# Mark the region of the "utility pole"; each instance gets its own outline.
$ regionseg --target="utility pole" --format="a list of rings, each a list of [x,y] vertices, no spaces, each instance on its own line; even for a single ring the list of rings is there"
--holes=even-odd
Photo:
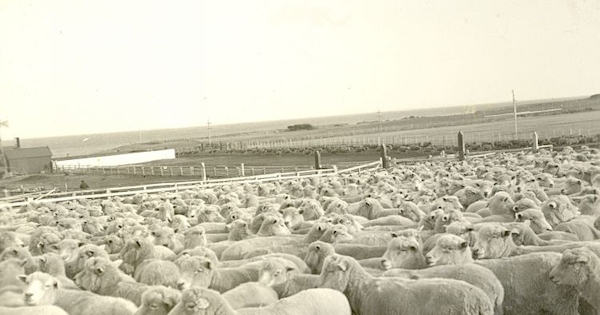
[[[383,132],[382,124],[381,113],[379,109],[378,110],[377,115],[378,113],[378,118],[380,130],[380,132]]]
[[[3,150],[3,144],[0,135],[0,179],[4,178],[4,177],[7,173],[8,172],[7,163]],[[8,127],[8,121],[4,121],[0,120],[0,129],[3,127]]]
[[[210,133],[211,126],[210,128],[211,123],[209,119],[207,122],[208,138],[209,143],[209,147],[212,147],[211,142],[211,131]]]
[[[512,96],[514,115],[514,122],[515,136],[515,140],[518,140],[518,135],[517,118],[517,112],[515,96],[514,90],[512,90]]]

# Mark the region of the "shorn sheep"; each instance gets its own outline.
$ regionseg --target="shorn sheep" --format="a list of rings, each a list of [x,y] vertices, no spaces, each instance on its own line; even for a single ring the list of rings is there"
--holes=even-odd
[[[480,289],[465,282],[451,279],[433,279],[411,280],[396,278],[376,278],[371,276],[352,258],[335,254],[326,258],[319,280],[319,287],[334,289],[344,293],[348,299],[354,313],[364,315],[423,314],[471,314],[476,315],[493,314],[493,304],[485,293]]]
[[[351,310],[348,301],[344,295],[333,290],[320,288],[303,291],[295,295],[278,301],[267,306],[256,308],[247,308],[234,310],[218,292],[209,289],[197,287],[194,287],[183,291],[181,302],[168,314],[171,315],[199,315],[207,314],[230,315],[343,315],[351,315]]]
[[[3,315],[70,315],[61,308],[57,306],[51,305],[43,305],[41,306],[32,306],[11,308],[7,307],[0,307],[0,314]]]
[[[136,311],[134,315],[167,315],[181,299],[181,292],[173,289],[159,286],[160,287],[154,287],[147,290],[142,294],[142,304],[138,310]]]
[[[30,306],[45,305],[55,305],[63,309],[70,314],[119,315],[132,315],[138,308],[131,302],[121,298],[97,295],[87,291],[69,290],[61,289],[56,278],[44,273],[39,272],[35,272],[28,276],[22,275],[18,277],[25,283],[26,287],[23,293],[25,304]]]

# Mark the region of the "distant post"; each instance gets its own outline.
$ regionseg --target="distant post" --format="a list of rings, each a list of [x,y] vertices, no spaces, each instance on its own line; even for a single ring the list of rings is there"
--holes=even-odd
[[[388,169],[389,167],[389,160],[387,154],[387,148],[384,142],[381,145],[381,154],[382,166],[384,169]]]
[[[316,150],[315,153],[315,168],[316,170],[321,169],[321,158],[319,150]]]
[[[538,152],[539,148],[538,140],[539,140],[537,132],[533,132],[533,141],[532,148],[533,152]]]
[[[463,161],[465,158],[465,154],[466,150],[464,140],[464,135],[462,131],[459,131],[458,134],[458,157],[460,161]]]
[[[241,163],[241,169],[240,167],[241,173],[241,177],[245,177],[245,172],[244,163]]]
[[[206,181],[206,168],[204,162],[201,163],[202,171],[202,181]]]

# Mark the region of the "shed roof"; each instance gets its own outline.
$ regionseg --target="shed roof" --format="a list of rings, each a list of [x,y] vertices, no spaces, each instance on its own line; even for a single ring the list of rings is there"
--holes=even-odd
[[[4,148],[4,153],[7,159],[10,160],[25,158],[46,157],[51,157],[52,155],[49,147],[45,146],[45,147],[20,148]]]

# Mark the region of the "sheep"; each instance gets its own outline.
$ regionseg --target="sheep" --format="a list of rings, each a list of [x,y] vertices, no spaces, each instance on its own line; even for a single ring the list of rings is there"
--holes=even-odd
[[[157,247],[154,246],[148,239],[140,237],[135,237],[128,240],[119,255],[120,259],[129,267],[132,268],[132,272],[127,272],[134,276],[139,282],[144,269],[146,269],[148,265],[145,261],[160,259],[160,257],[156,251]],[[164,265],[167,269],[155,272],[151,271],[143,277],[150,282],[159,281],[157,284],[165,283],[165,285],[169,285],[175,283],[177,279],[176,275],[168,274],[174,271],[172,264],[166,264],[159,262],[155,262],[151,264],[155,266]],[[126,271],[128,268],[120,268]],[[169,270],[164,274],[161,272]],[[156,279],[152,279],[156,276]],[[154,267],[149,268],[153,269]]]
[[[559,262],[550,272],[549,276],[550,280],[557,284],[562,285],[572,286],[577,289],[583,299],[584,299],[596,309],[597,314],[600,314],[600,299],[597,294],[600,287],[600,258],[586,247],[571,249],[564,251]]]
[[[351,315],[351,310],[348,301],[344,295],[333,290],[327,289],[313,289],[304,291],[295,295],[266,306],[257,308],[247,308],[234,310],[218,292],[204,288],[195,287],[183,291],[181,302],[173,309],[169,315],[185,315],[208,314],[233,315],[333,315]]]
[[[139,309],[133,315],[167,315],[181,299],[181,294],[179,291],[169,288],[158,286],[159,287],[154,287],[147,290],[142,294],[142,303]]]
[[[287,227],[283,218],[270,217],[272,218],[265,218],[260,227],[260,228],[256,234],[258,236],[265,236],[286,235],[290,235],[291,233]]]
[[[569,314],[574,315],[578,313],[578,292],[572,287],[564,285],[557,285],[551,281],[549,275],[552,269],[559,263],[561,255],[557,253],[539,253],[496,259],[477,260],[476,264],[487,268],[493,272],[503,285],[504,289],[504,298],[503,307],[505,315],[562,314]]]
[[[63,259],[67,260],[71,255],[75,249],[84,245],[85,245],[85,243],[81,241],[73,239],[63,239],[57,243],[48,246],[51,250],[56,251]]]
[[[7,232],[0,232],[0,253],[4,251],[7,247],[15,246],[19,247],[23,247],[24,246],[24,242],[19,238],[17,233],[9,231],[5,231]]]
[[[24,305],[21,295],[24,287],[23,283],[16,278],[16,275],[23,274],[25,261],[23,261],[13,258],[11,258],[4,261],[0,262],[0,306],[16,307]]]
[[[471,252],[476,259],[486,259],[506,257],[511,256],[514,252],[516,248],[516,244],[513,242],[512,231],[503,226],[495,224],[489,224],[489,223],[481,226],[477,232],[477,238]]]
[[[375,278],[371,276],[352,258],[335,254],[326,258],[319,280],[319,287],[338,290],[346,295],[354,313],[364,315],[375,314],[379,315],[404,314],[437,314],[441,312],[445,314],[493,314],[493,304],[482,290],[465,282],[452,279],[433,279],[409,280],[397,278]]]
[[[197,226],[184,231],[184,249],[192,249],[198,246],[206,246],[207,242],[205,230],[202,226]]]
[[[87,291],[67,290],[62,289],[57,279],[47,274],[39,272],[36,272],[28,276],[20,275],[19,279],[25,283],[26,287],[23,293],[25,304],[30,306],[47,305],[55,305],[63,309],[70,314],[119,315],[132,315],[138,308],[131,302],[121,298],[101,296]]]
[[[183,259],[179,264],[181,277],[178,282],[179,289],[186,289],[192,286],[208,287],[216,290],[222,293],[234,288],[238,285],[247,282],[255,282],[258,280],[259,266],[251,264],[233,268],[217,268],[213,262],[203,257],[194,256]]]
[[[386,252],[383,255],[380,261],[381,268],[385,270],[392,268],[417,269],[427,268],[427,263],[423,253],[422,246],[415,237],[398,236],[391,239],[388,244]]]
[[[39,314],[48,315],[70,315],[61,308],[57,306],[51,305],[43,305],[41,306],[17,307],[4,307],[0,306],[0,314],[5,315],[41,315]]]
[[[579,209],[573,205],[567,196],[561,195],[556,195],[558,196],[553,196],[541,205],[541,209],[545,216],[547,220],[553,227],[559,224],[559,223],[568,221],[580,215]]]
[[[6,248],[0,255],[0,262],[8,259],[13,258],[26,261],[25,266],[24,264],[26,274],[29,274],[33,272],[38,270],[38,263],[29,252],[26,248],[18,246],[12,246]]]
[[[540,209],[530,208],[517,213],[515,213],[515,222],[521,222],[530,221],[530,225],[534,232],[538,234],[548,231],[552,231],[553,229],[546,219],[543,213]]]
[[[449,278],[464,281],[481,289],[486,293],[494,305],[494,314],[498,315],[503,313],[504,289],[501,282],[498,279],[489,269],[475,264],[464,264],[460,265],[453,265],[437,266],[419,270],[393,269],[384,272],[383,276],[388,277],[400,277],[413,280],[433,278]]]
[[[87,260],[93,257],[101,257],[109,259],[109,254],[105,251],[103,246],[99,246],[91,244],[87,244],[74,250],[70,257],[66,260],[65,264],[65,268],[66,274],[70,279],[74,279],[75,275],[80,272],[84,269],[84,265]]]
[[[577,207],[578,207],[582,215],[587,215],[595,217],[600,217],[600,197],[596,194],[590,194],[584,196],[579,202]]]
[[[98,294],[107,296],[120,297],[133,302],[137,306],[141,305],[141,297],[144,292],[153,287],[144,284],[138,283],[135,280],[118,269],[121,262],[120,260],[113,262],[108,259],[101,257],[92,257],[85,262],[85,267],[82,272],[77,274],[74,281],[77,286],[85,290]]]
[[[466,263],[473,262],[472,253],[467,241],[458,236],[450,234],[446,234],[437,239],[436,245],[425,257],[428,266]]]
[[[483,217],[485,217],[478,222],[509,222],[514,221],[514,211],[513,213],[514,202],[511,197],[508,193],[502,191],[497,193],[492,196],[488,202],[488,208],[477,211],[477,213]]]
[[[56,278],[63,289],[78,289],[74,282],[66,276],[64,262],[61,257],[57,254],[53,253],[46,253],[46,254],[39,256],[34,257],[38,262],[38,271],[46,273]]]
[[[180,277],[180,272],[178,267],[174,262],[156,259],[145,259],[136,269],[134,275],[134,279],[140,283],[150,285],[162,285],[168,287],[177,288],[177,283]]]
[[[582,216],[557,224],[554,228],[555,231],[562,231],[570,233],[577,235],[578,239],[582,241],[589,241],[593,240],[600,239],[600,232],[594,226],[594,219],[589,216]]]
[[[274,303],[278,301],[278,295],[276,291],[269,287],[261,283],[255,282],[248,282],[239,285],[236,287],[223,293],[222,296],[229,304],[234,309],[262,307]]]
[[[229,227],[228,240],[233,242],[249,238],[250,237],[254,237],[250,232],[248,227],[248,223],[246,221],[240,220],[235,220],[229,224]]]
[[[317,276],[313,275],[304,275],[299,273],[295,265],[289,261],[281,258],[268,258],[261,262],[259,273],[259,278],[258,282],[273,288],[276,291],[279,298],[285,298],[306,289],[314,288],[316,284]]]

